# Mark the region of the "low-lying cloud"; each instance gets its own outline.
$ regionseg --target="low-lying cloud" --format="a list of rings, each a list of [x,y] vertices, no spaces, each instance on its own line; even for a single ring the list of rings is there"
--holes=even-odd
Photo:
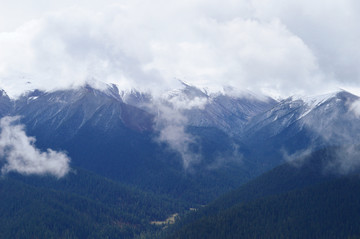
[[[155,130],[159,131],[159,135],[156,140],[161,143],[165,143],[173,150],[180,154],[183,164],[184,169],[189,169],[194,163],[198,163],[201,159],[201,155],[192,151],[191,146],[196,143],[195,137],[186,131],[188,119],[183,113],[183,109],[187,109],[188,105],[184,105],[182,100],[180,104],[177,101],[173,100],[171,104],[169,101],[160,100],[153,109],[157,112],[155,120]],[[202,106],[202,104],[197,104],[197,106]]]
[[[297,167],[301,167],[306,160],[314,151],[314,150],[310,145],[310,147],[305,149],[299,150],[295,152],[290,154],[284,149],[281,150],[283,158],[286,162],[293,166]]]
[[[0,137],[0,161],[2,165],[1,171],[2,175],[11,172],[16,172],[25,175],[52,175],[58,178],[65,176],[70,170],[69,164],[70,160],[66,154],[62,152],[57,152],[49,148],[46,152],[41,152],[35,145],[35,138],[27,136],[24,130],[24,126],[16,123],[20,117],[11,117],[7,116],[0,120],[0,126],[1,130]]]

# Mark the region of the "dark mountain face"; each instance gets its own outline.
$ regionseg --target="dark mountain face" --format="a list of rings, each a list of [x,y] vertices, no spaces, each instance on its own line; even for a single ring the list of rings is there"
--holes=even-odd
[[[36,137],[38,147],[45,149],[50,148],[67,151],[72,159],[72,165],[88,169],[113,178],[134,178],[128,175],[138,175],[137,168],[144,168],[148,166],[146,159],[155,158],[156,146],[149,135],[152,131],[153,116],[142,110],[124,103],[118,96],[87,87],[76,90],[57,91],[49,93],[37,92],[24,96],[16,102],[15,114],[22,115],[21,122],[26,125],[27,133]]]
[[[72,160],[72,166],[84,168],[127,183],[139,184],[144,187],[151,187],[161,182],[162,178],[155,175],[163,171],[170,176],[173,169],[180,173],[181,163],[172,163],[171,159],[176,162],[176,157],[166,152],[154,141],[153,120],[153,115],[133,106],[124,103],[115,90],[101,91],[87,86],[79,89],[59,91],[49,93],[36,91],[24,96],[15,102],[15,108],[12,114],[22,115],[21,122],[26,125],[27,134],[36,136],[38,147],[45,149],[50,148],[67,151]],[[167,154],[170,159],[166,162]]]
[[[139,109],[123,103],[118,95],[106,93],[87,86],[76,90],[67,90],[48,93],[36,91],[23,96],[16,102],[16,106],[13,114],[18,114],[23,116],[22,122],[26,125],[29,132],[37,132],[37,137],[40,130],[47,140],[58,140],[57,137],[62,140],[67,140],[73,137],[87,125],[105,132],[111,130],[118,128],[128,128],[137,132],[150,131],[152,128],[152,123],[153,119],[151,115]]]

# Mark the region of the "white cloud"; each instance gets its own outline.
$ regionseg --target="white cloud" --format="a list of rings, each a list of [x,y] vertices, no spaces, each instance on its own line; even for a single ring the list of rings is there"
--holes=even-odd
[[[284,160],[291,165],[295,167],[301,167],[304,163],[304,162],[314,151],[315,150],[311,147],[310,147],[306,149],[299,150],[291,154],[290,154],[284,149],[281,150],[282,155]]]
[[[306,0],[300,2],[279,0],[270,1],[248,0],[244,1],[224,0],[203,0],[172,2],[162,0],[148,1],[139,0],[129,1],[66,1],[32,1],[31,7],[26,1],[21,1],[27,6],[19,18],[14,18],[18,12],[11,1],[5,0],[0,16],[12,26],[18,26],[24,22],[21,28],[2,27],[9,32],[0,32],[0,85],[12,95],[18,94],[29,87],[50,89],[82,84],[87,80],[94,78],[109,83],[117,83],[123,89],[133,88],[148,89],[157,92],[174,87],[177,83],[176,77],[200,87],[205,87],[209,90],[218,90],[225,85],[285,96],[297,93],[314,94],[340,87],[356,87],[360,76],[360,49],[357,43],[360,35],[360,30],[357,25],[359,21],[359,4],[354,0],[331,0],[323,3]],[[29,80],[33,84],[26,84]]]
[[[325,83],[331,79],[336,81],[338,85],[343,87],[348,86],[357,86],[360,78],[360,69],[357,67],[360,62],[360,48],[357,42],[360,35],[360,30],[358,27],[360,6],[357,0],[332,0],[324,2],[320,1],[309,1],[311,0],[297,1],[293,0],[287,1],[283,0],[269,1],[253,0],[254,8],[258,10],[255,15],[259,18],[266,20],[277,18],[295,35],[299,37],[311,50],[318,61],[319,67],[325,75],[326,79]]]
[[[152,46],[154,58],[150,65],[161,72],[166,78],[170,78],[174,74],[181,79],[185,79],[195,85],[217,91],[222,85],[228,85],[238,88],[245,87],[255,91],[259,89],[266,92],[272,90],[285,94],[292,93],[296,90],[305,88],[311,83],[315,88],[319,87],[321,76],[314,56],[301,39],[293,35],[278,21],[263,23],[256,20],[237,18],[226,22],[218,22],[213,19],[203,19],[195,24],[194,31],[199,32],[200,37],[188,41],[176,42],[163,42]]]
[[[201,155],[197,153],[192,152],[191,147],[192,144],[195,144],[195,138],[190,133],[186,132],[187,118],[183,114],[183,110],[187,108],[181,108],[184,104],[179,104],[174,101],[173,104],[169,104],[163,101],[160,101],[153,105],[154,112],[157,112],[155,120],[155,129],[159,132],[159,136],[155,139],[160,143],[165,143],[173,150],[180,154],[184,169],[191,169],[194,163],[198,163],[201,159]]]
[[[70,160],[65,153],[59,152],[49,149],[46,152],[42,152],[34,146],[35,138],[26,136],[23,125],[15,125],[15,123],[18,119],[18,117],[5,117],[0,120],[1,133],[0,134],[0,153],[1,161],[4,163],[1,169],[1,173],[5,174],[9,172],[17,172],[21,174],[28,175],[34,174],[41,175],[49,174],[60,178],[66,175],[70,169],[69,164]]]

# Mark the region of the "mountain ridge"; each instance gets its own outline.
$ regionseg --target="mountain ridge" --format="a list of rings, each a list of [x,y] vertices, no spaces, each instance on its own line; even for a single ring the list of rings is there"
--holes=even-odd
[[[25,125],[28,134],[36,137],[36,145],[44,150],[50,148],[67,151],[72,159],[72,164],[133,185],[139,184],[147,189],[174,195],[190,195],[196,191],[202,191],[205,195],[197,198],[197,203],[206,202],[260,174],[284,162],[286,155],[291,155],[300,150],[306,150],[314,140],[320,140],[320,134],[314,130],[304,131],[304,126],[298,123],[298,117],[308,110],[303,100],[289,99],[279,102],[266,102],[256,99],[239,98],[222,94],[211,96],[193,86],[185,85],[183,89],[171,94],[169,101],[165,99],[156,100],[150,95],[136,91],[126,94],[113,85],[101,90],[86,85],[78,89],[49,92],[35,91],[29,92],[18,99],[8,114],[21,115],[20,122]],[[352,96],[344,92],[315,108],[299,120],[320,117],[324,113],[335,111],[334,117],[323,117],[324,122],[330,125],[343,122],[349,122],[349,106],[345,104],[346,99],[357,100],[358,96]],[[194,158],[193,162],[189,170],[183,169],[182,153]],[[347,129],[352,131],[351,137],[356,141],[356,128]],[[4,95],[5,103],[1,109],[6,109],[9,98]],[[159,139],[162,133],[169,138]],[[341,109],[347,114],[337,114]],[[270,124],[257,125],[265,121]],[[156,124],[166,126],[156,128]],[[271,136],[271,126],[275,130]],[[173,141],[166,141],[170,138],[175,137]],[[177,187],[171,185],[180,182]],[[198,98],[206,99],[199,102]],[[132,103],[128,105],[129,98]],[[148,104],[160,104],[154,106]]]

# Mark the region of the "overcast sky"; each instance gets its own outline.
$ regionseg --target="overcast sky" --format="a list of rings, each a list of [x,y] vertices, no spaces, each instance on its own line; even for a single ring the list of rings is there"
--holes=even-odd
[[[178,79],[211,91],[218,91],[227,86],[283,97],[295,94],[313,95],[344,88],[360,94],[360,26],[360,3],[356,0],[329,0],[325,1],[303,0],[184,0],[180,1],[158,0],[147,1],[143,0],[77,0],[1,0],[0,9],[0,87],[6,90],[10,95],[15,96],[30,88],[53,89],[80,85],[87,81],[100,81],[117,84],[123,89],[135,88],[157,92],[179,86]]]

